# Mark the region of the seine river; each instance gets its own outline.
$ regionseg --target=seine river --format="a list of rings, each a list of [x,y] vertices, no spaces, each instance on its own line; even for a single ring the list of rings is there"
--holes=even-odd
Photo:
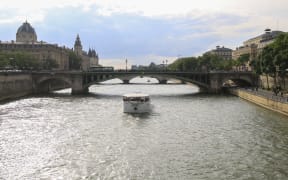
[[[245,101],[233,96],[199,94],[197,86],[189,85],[116,85],[106,84],[90,86],[90,95],[84,96],[70,96],[70,90],[64,90],[48,95],[24,98],[0,104],[0,179],[116,179],[184,179],[209,179],[213,180],[224,179],[288,179],[288,118]],[[135,92],[147,93],[151,95],[153,110],[150,114],[139,116],[122,113],[122,94]]]

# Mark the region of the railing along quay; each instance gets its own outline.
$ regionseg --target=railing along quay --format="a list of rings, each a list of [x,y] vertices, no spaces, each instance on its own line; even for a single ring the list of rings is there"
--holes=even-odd
[[[287,103],[288,105],[288,96],[283,94],[282,95],[280,94],[276,95],[276,94],[270,91],[262,90],[264,89],[248,88],[239,88],[239,89],[248,93],[262,97],[264,97],[271,100],[283,103]]]

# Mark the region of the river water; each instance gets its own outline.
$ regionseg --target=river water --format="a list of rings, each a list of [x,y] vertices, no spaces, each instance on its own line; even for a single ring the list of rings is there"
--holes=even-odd
[[[2,103],[0,107],[0,179],[164,179],[288,179],[288,118],[284,116],[262,108],[233,96],[199,94],[197,86],[189,85],[117,85],[106,84],[91,86],[89,96],[70,96],[70,90],[59,91],[49,95],[23,98],[18,100]],[[131,115],[122,113],[122,94],[135,92],[148,93],[151,97],[153,110],[149,115]]]

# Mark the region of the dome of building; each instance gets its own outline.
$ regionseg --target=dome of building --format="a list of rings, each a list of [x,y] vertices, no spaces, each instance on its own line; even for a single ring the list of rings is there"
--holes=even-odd
[[[36,42],[37,40],[37,36],[35,31],[33,27],[27,22],[27,21],[23,23],[18,29],[16,35],[16,42]]]
[[[23,33],[21,32],[31,33],[35,33],[35,31],[33,27],[26,21],[27,22],[25,22],[18,28],[17,33]]]

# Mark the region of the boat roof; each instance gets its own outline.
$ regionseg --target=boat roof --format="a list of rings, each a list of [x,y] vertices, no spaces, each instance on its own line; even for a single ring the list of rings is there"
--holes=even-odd
[[[130,94],[124,94],[123,97],[149,97],[149,95],[148,94],[136,93],[132,93]]]

